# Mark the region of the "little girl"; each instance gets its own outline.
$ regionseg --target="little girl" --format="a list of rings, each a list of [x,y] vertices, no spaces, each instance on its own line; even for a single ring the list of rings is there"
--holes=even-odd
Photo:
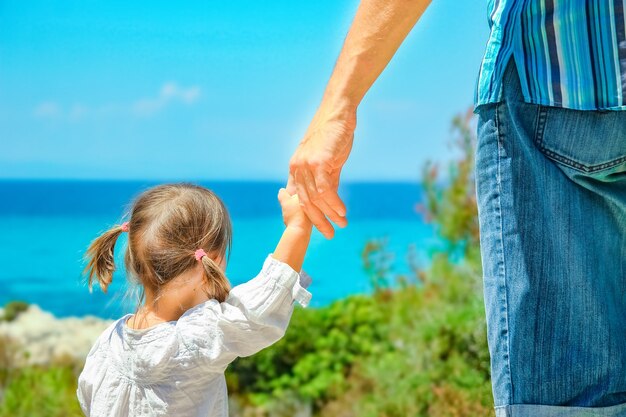
[[[189,184],[172,184],[154,187],[141,194],[132,207],[129,221],[112,228],[93,241],[87,252],[89,289],[95,277],[105,293],[114,273],[114,245],[121,232],[129,233],[124,262],[128,274],[142,285],[144,302],[134,314],[125,315],[104,331],[92,347],[78,381],[77,395],[83,412],[88,416],[228,416],[228,404],[224,370],[237,356],[249,356],[274,343],[282,337],[292,314],[294,300],[306,307],[312,295],[301,284],[299,273],[310,238],[312,225],[300,207],[297,195],[291,196],[282,187],[278,194],[286,228],[274,252],[268,255],[259,274],[248,282],[231,289],[224,272],[231,245],[231,223],[223,202],[209,189]]]

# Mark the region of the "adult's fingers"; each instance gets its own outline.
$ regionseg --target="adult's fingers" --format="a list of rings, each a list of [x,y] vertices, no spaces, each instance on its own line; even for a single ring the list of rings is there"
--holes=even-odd
[[[303,177],[303,172],[307,172],[304,170],[297,170],[294,176],[296,188],[300,203],[303,209],[313,224],[327,239],[331,239],[334,234],[334,229],[321,210],[311,201],[305,179]]]
[[[340,226],[340,227],[344,227],[347,225],[347,221],[344,216],[340,216],[325,200],[324,196],[317,191],[321,188],[316,183],[315,178],[311,172],[307,170],[301,170],[302,174],[301,176],[304,180],[309,200],[314,205],[321,211],[323,215]]]
[[[314,180],[317,188],[318,196],[318,201],[316,203],[330,219],[341,227],[345,227],[347,225],[346,214],[346,208],[342,200],[338,195],[338,178],[334,178],[333,176],[323,169],[319,168],[315,172]],[[321,208],[323,204],[325,208]]]
[[[318,169],[318,175],[316,178],[309,170],[303,169],[297,170],[299,179],[304,180],[299,182],[303,182],[308,196],[308,200],[320,210],[324,216],[328,218],[339,226],[344,227],[348,224],[345,215],[340,215],[335,208],[330,205],[328,201],[333,202],[335,207],[337,207],[345,213],[345,207],[335,191],[338,185],[338,181],[333,181],[325,171]],[[319,177],[321,185],[316,182]]]
[[[318,200],[315,203],[318,208],[322,211],[322,213],[339,226],[343,228],[347,225],[347,221],[345,217],[340,216],[335,212],[333,208],[332,209],[326,201],[325,201],[323,196],[320,196]]]

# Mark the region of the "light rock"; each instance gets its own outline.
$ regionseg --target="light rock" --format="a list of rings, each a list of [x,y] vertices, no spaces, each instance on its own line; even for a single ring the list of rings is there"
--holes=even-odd
[[[5,366],[14,367],[21,367],[26,365],[71,364],[80,364],[84,360],[96,339],[113,321],[90,316],[82,318],[56,318],[51,314],[42,310],[36,305],[30,305],[28,309],[17,316],[16,320],[9,322],[0,322],[0,345],[4,339],[4,356]]]

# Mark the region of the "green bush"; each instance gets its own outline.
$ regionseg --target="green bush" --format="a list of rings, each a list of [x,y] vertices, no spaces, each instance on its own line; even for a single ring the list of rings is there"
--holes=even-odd
[[[25,302],[21,301],[9,301],[4,307],[4,314],[0,317],[0,321],[13,321],[21,313],[27,310],[29,305]]]
[[[325,308],[304,310],[296,309],[289,328],[284,338],[273,346],[251,357],[239,359],[229,367],[228,378],[230,392],[249,396],[249,400],[254,404],[259,405],[266,403],[269,398],[284,399],[285,394],[293,394],[302,400],[322,403],[335,394],[342,391],[349,371],[356,360],[383,352],[389,348],[385,330],[386,316],[375,298],[369,296],[357,295],[336,302]]]
[[[0,370],[0,381],[4,381],[4,385],[0,385],[0,395],[2,399],[0,406],[0,417],[69,417],[82,415],[76,396],[77,380],[73,369],[69,367],[54,367],[50,368],[36,367],[28,367],[17,370]]]

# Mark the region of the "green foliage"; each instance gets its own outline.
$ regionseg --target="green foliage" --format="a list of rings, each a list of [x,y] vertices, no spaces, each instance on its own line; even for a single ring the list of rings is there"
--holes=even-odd
[[[25,355],[24,351],[20,348],[16,341],[6,336],[0,336],[0,417],[63,417],[82,416],[76,395],[77,383],[77,364],[69,363],[65,366],[30,366],[19,368],[14,367],[17,358]],[[5,304],[3,320],[11,321],[28,308],[28,303],[15,301]]]
[[[28,303],[21,301],[9,301],[4,307],[4,314],[0,317],[0,321],[12,321],[22,312],[28,310]]]
[[[77,384],[76,375],[71,367],[54,367],[48,368],[28,367],[17,370],[0,370],[0,396],[2,400],[0,404],[0,417],[69,417],[82,415],[76,396],[76,390]]]
[[[228,375],[229,392],[247,395],[253,404],[265,404],[269,398],[283,398],[292,394],[305,401],[314,401],[320,404],[345,389],[346,377],[355,360],[378,354],[389,348],[385,332],[386,314],[380,308],[376,299],[368,296],[356,295],[336,302],[322,309],[296,310],[288,330],[284,338],[276,344],[252,357],[239,359],[231,365]]]
[[[423,167],[423,187],[426,197],[426,203],[420,207],[425,220],[435,225],[439,236],[445,244],[444,251],[456,258],[469,258],[473,261],[479,258],[479,232],[474,177],[474,152],[476,144],[475,129],[473,125],[473,114],[470,109],[466,114],[457,116],[453,120],[452,124],[454,136],[453,144],[460,153],[460,159],[451,163],[448,168],[448,178],[443,181],[440,177],[440,170],[439,166],[430,162]]]
[[[361,256],[364,270],[369,279],[370,285],[375,292],[390,288],[392,284],[389,280],[388,276],[390,265],[393,260],[393,256],[385,250],[388,241],[385,237],[384,239],[372,239],[366,243]]]
[[[455,144],[461,155],[460,160],[451,162],[445,182],[440,179],[438,166],[430,163],[425,166],[423,182],[425,201],[419,208],[425,220],[432,223],[443,244],[432,250],[432,262],[427,270],[419,270],[413,264],[414,278],[392,276],[385,245],[378,242],[368,242],[368,260],[381,260],[363,264],[376,284],[374,290],[395,288],[385,307],[388,311],[387,336],[394,347],[373,360],[369,358],[356,362],[349,379],[350,390],[339,399],[328,403],[319,415],[404,417],[409,416],[477,416],[494,415],[482,294],[478,224],[473,173],[475,138],[473,134],[471,112],[464,116],[458,116],[453,121]],[[393,286],[394,282],[406,283],[415,282],[419,285]]]
[[[361,359],[355,362],[346,384],[350,388],[335,400],[327,402],[317,415],[322,416],[340,415],[345,417],[378,416],[398,417],[411,416],[482,416],[493,415],[493,407],[489,371],[489,358],[487,346],[483,304],[473,267],[450,262],[446,255],[441,254],[434,259],[423,284],[419,286],[412,285],[392,292],[386,292],[384,299],[377,295],[380,307],[388,316],[385,327],[390,348],[379,355]]]

